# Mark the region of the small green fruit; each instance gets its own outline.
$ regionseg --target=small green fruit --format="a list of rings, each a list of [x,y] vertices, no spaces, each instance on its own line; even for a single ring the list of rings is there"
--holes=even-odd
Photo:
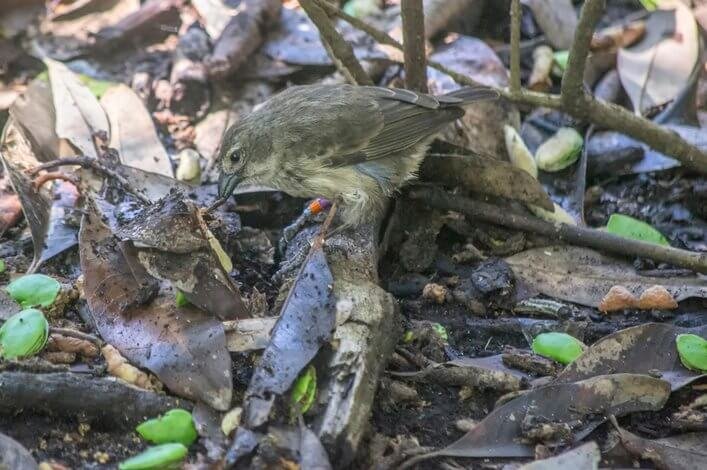
[[[61,289],[60,283],[54,279],[48,276],[40,274],[29,274],[16,279],[9,284],[6,288],[9,295],[24,308],[28,308],[37,306],[48,307],[52,305],[56,299]]]
[[[676,337],[676,345],[681,361],[686,368],[701,372],[707,372],[707,340],[699,336],[692,334],[681,334]]]
[[[556,134],[542,144],[537,150],[535,156],[537,167],[542,170],[548,172],[555,172],[566,168],[575,163],[579,156],[584,143],[583,138],[577,131],[572,128],[561,128]]]
[[[139,454],[120,463],[119,470],[152,470],[169,468],[173,468],[184,459],[188,452],[187,446],[177,443],[170,443],[152,447]]]
[[[185,446],[191,445],[197,438],[197,433],[191,413],[183,409],[173,409],[158,418],[147,420],[139,425],[136,430],[144,439],[155,444],[179,443]]]
[[[49,329],[49,325],[41,311],[34,309],[26,309],[10,317],[0,328],[0,357],[8,359],[27,357],[31,356],[42,350],[47,340]]]
[[[510,160],[513,165],[528,172],[532,176],[537,179],[538,171],[535,159],[514,127],[505,124],[504,129],[505,143],[507,152]]]
[[[535,337],[532,344],[532,350],[537,354],[554,360],[565,365],[570,363],[582,354],[586,346],[581,342],[572,336],[564,333],[554,332],[542,333]]]

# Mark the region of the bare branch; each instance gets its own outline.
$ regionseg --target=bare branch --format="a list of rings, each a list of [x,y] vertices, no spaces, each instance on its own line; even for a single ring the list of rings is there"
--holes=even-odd
[[[561,109],[576,118],[585,119],[596,125],[623,133],[645,143],[654,149],[678,160],[685,165],[703,174],[707,174],[707,152],[691,144],[672,131],[634,114],[621,107],[596,100],[590,95],[584,94],[579,107],[568,107],[560,95],[540,93],[522,89],[515,94],[507,90],[499,90],[503,97],[518,104]],[[352,17],[334,6],[322,2],[330,15],[338,17],[368,34],[379,42],[403,50],[403,46],[397,41],[384,32],[356,18]],[[430,66],[448,75],[460,84],[473,86],[479,84],[467,76],[454,71],[434,61],[429,61]],[[591,32],[588,36],[584,33],[587,18],[583,10],[577,30],[578,37],[591,39]],[[570,60],[566,74],[573,75],[574,63],[582,52],[578,49],[574,54],[570,54]],[[603,6],[604,0],[587,0],[584,8],[591,8],[592,16],[597,3]],[[572,78],[566,85],[575,87],[576,81]],[[574,76],[581,77],[585,68],[582,64],[582,71]]]
[[[587,99],[584,87],[584,73],[594,30],[605,8],[605,0],[588,0],[583,5],[572,45],[569,54],[568,63],[562,81],[561,94],[564,104],[569,108],[582,108]]]
[[[405,73],[406,87],[410,89],[421,92],[427,92],[426,56],[425,51],[424,14],[422,0],[402,0],[401,7],[401,12],[403,28],[403,42]]]
[[[600,230],[559,223],[551,223],[540,219],[491,204],[455,195],[453,196],[438,188],[425,188],[411,191],[410,196],[438,209],[450,210],[461,213],[469,217],[502,226],[546,236],[580,246],[590,247],[625,256],[643,257],[687,268],[697,272],[707,273],[707,254],[688,251],[620,237]]]
[[[361,85],[374,85],[370,77],[369,77],[355,56],[352,47],[338,32],[325,12],[315,0],[301,0],[299,3],[316,26],[327,49],[332,59],[339,69],[351,83]]]
[[[520,0],[512,0],[511,6],[510,23],[510,90],[513,95],[519,94],[521,89],[520,66],[520,27],[521,15]]]

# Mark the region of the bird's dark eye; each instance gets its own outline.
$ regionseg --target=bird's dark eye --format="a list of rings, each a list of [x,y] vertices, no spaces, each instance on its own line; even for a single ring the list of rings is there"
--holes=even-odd
[[[230,155],[230,160],[234,163],[238,163],[241,159],[241,152],[238,150],[233,150]]]

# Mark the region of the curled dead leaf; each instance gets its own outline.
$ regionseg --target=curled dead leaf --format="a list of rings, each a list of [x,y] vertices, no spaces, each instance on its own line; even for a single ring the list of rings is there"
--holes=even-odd
[[[155,378],[128,363],[127,359],[124,358],[116,348],[111,345],[107,344],[100,350],[106,360],[108,373],[138,387],[148,390],[161,390],[162,386],[160,382]]]
[[[624,287],[619,285],[614,285],[602,299],[598,307],[601,312],[609,312],[636,307],[638,300],[629,290]]]
[[[638,300],[636,308],[648,310],[651,309],[668,310],[677,308],[678,304],[677,302],[665,287],[659,285],[655,285],[650,287],[643,292]]]

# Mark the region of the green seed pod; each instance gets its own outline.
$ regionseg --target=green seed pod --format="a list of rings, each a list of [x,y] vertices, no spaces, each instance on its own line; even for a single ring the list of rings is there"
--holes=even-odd
[[[49,329],[49,325],[41,311],[34,309],[26,309],[10,317],[0,328],[0,356],[9,359],[27,357],[31,356],[41,351],[47,341]]]
[[[570,225],[577,225],[577,223],[573,217],[560,206],[556,203],[554,203],[554,213],[534,205],[529,205],[528,207],[535,216],[553,223],[558,222]]]
[[[28,308],[37,306],[48,307],[52,305],[56,299],[61,289],[60,283],[54,279],[48,276],[40,274],[29,274],[16,279],[9,284],[6,288],[9,295],[24,308]]]
[[[554,360],[565,365],[570,363],[582,354],[586,346],[581,342],[572,336],[564,333],[554,332],[542,333],[535,337],[532,344],[532,350],[537,354]]]
[[[294,413],[298,411],[302,414],[306,413],[310,408],[314,401],[316,394],[317,385],[316,374],[316,370],[314,366],[310,365],[300,376],[295,383],[292,389],[291,396],[291,406]]]
[[[119,470],[152,470],[170,468],[180,468],[176,465],[181,462],[188,453],[188,449],[184,445],[177,443],[170,443],[152,447],[139,454],[126,460],[119,464]]]
[[[556,134],[542,144],[537,150],[535,156],[537,167],[543,171],[554,172],[564,169],[575,163],[579,156],[583,145],[583,138],[577,131],[572,128],[561,128]]]
[[[180,443],[186,446],[191,445],[198,437],[191,413],[183,409],[173,409],[158,418],[148,420],[137,426],[136,431],[145,439],[153,444]]]
[[[510,160],[513,165],[527,172],[537,179],[538,171],[535,159],[514,127],[505,124],[504,129],[505,143],[507,152]]]
[[[692,334],[681,334],[676,337],[676,345],[681,361],[686,368],[701,372],[707,372],[707,340],[699,336]]]

